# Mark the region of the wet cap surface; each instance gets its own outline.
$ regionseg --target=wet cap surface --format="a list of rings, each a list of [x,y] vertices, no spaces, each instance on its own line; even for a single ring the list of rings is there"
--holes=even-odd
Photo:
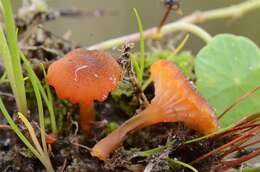
[[[109,92],[117,88],[117,83],[121,78],[121,69],[114,58],[108,54],[104,52],[100,51],[90,51],[83,49],[77,49],[70,52],[62,58],[50,65],[47,76],[48,84],[54,87],[59,98],[63,99],[67,99],[73,103],[82,103],[87,106],[91,104],[94,100],[100,101],[104,101],[107,97]]]

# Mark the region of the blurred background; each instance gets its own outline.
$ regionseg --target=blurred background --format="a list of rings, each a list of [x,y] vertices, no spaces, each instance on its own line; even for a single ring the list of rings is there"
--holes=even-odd
[[[151,28],[149,27],[157,26],[164,13],[165,9],[161,0],[47,0],[49,7],[53,9],[74,8],[78,8],[90,11],[97,12],[100,10],[106,12],[105,16],[97,17],[93,16],[78,18],[60,18],[55,21],[47,23],[46,27],[56,34],[61,35],[65,34],[68,30],[72,33],[70,40],[75,43],[85,46],[89,46],[96,43],[109,39],[138,31],[137,28],[136,20],[133,13],[133,8],[136,7],[141,16],[143,21],[144,29]],[[260,46],[260,10],[256,10],[251,12],[250,12],[238,19],[228,19],[214,20],[201,24],[201,26],[213,35],[220,33],[231,33],[248,37]],[[242,2],[245,0],[181,0],[181,5],[185,16],[197,10],[207,10],[224,7]],[[187,48],[196,52],[204,43],[196,38],[192,37]],[[167,22],[176,21],[178,17],[173,13],[172,13]],[[16,8],[21,4],[21,0],[12,0]]]

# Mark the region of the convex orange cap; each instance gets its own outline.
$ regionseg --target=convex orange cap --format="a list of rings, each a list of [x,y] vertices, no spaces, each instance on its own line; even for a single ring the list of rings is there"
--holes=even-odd
[[[104,101],[107,97],[108,93],[113,90],[117,88],[117,83],[121,78],[121,69],[114,58],[108,54],[104,52],[98,51],[91,51],[83,49],[75,49],[67,54],[65,57],[58,60],[49,66],[47,77],[48,84],[54,87],[59,98],[63,99],[67,99],[73,103],[79,103],[88,106],[95,100],[100,101]]]

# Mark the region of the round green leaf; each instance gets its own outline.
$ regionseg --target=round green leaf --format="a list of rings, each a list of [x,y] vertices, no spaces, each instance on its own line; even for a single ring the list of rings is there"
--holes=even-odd
[[[195,69],[197,77],[197,85],[199,90],[209,102],[216,110],[217,114],[220,114],[240,97],[260,84],[260,51],[254,43],[247,38],[228,34],[222,34],[217,36],[205,47],[198,53],[195,65]],[[257,91],[254,95],[242,102],[236,107],[227,113],[220,121],[221,126],[223,127],[227,126],[252,113],[260,112],[260,91]]]

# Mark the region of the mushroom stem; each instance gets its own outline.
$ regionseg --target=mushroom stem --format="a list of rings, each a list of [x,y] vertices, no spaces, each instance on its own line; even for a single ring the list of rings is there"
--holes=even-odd
[[[164,122],[164,118],[165,119],[167,114],[162,114],[162,109],[158,106],[152,105],[150,104],[145,110],[138,114],[134,116],[122,124],[122,125],[100,141],[92,148],[91,155],[97,157],[102,160],[106,160],[111,152],[120,146],[120,145],[124,140],[129,133],[132,133],[138,130],[143,128],[157,123]],[[175,115],[171,115],[171,119],[167,119],[172,121],[170,122],[174,122],[176,121],[176,117]]]
[[[81,129],[88,135],[90,134],[90,130],[92,126],[92,123],[95,119],[95,115],[96,117],[95,112],[94,105],[92,102],[91,105],[87,106],[85,104],[81,103],[80,106],[80,117],[79,121]]]

